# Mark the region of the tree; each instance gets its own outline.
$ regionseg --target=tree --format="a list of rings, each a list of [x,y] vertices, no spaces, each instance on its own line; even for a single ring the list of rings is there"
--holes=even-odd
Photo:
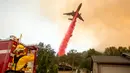
[[[72,66],[72,69],[73,67],[72,72],[74,68],[75,68],[79,67],[81,62],[80,63],[81,58],[82,60],[81,53],[77,52],[78,51],[73,49],[69,51],[66,55],[59,57],[59,63],[66,64],[68,64]]]
[[[130,45],[128,48],[128,52],[130,53]]]
[[[63,63],[61,64],[66,63],[67,63],[67,55],[62,55],[64,56],[60,56],[59,59],[59,63]]]
[[[75,55],[77,52],[78,51],[73,49],[71,50],[67,53],[68,58],[67,56],[68,60],[68,62],[72,67],[72,69],[75,65],[75,60],[74,62],[75,58]]]
[[[106,48],[104,54],[110,56],[116,56],[120,55],[120,53],[116,47],[113,46],[111,47]]]
[[[58,69],[55,68],[58,68],[55,62],[55,57],[56,59],[55,54],[55,53],[53,49],[51,48],[50,44],[44,45],[46,44],[40,43],[39,43],[38,47],[39,47],[37,61],[38,66],[37,69],[37,73],[58,73]]]
[[[91,48],[86,52],[85,56],[86,58],[97,55],[102,55],[102,53],[97,51],[93,48],[91,50]]]
[[[78,59],[76,57],[77,50],[71,49],[73,50],[70,50],[67,54],[67,59],[68,61],[66,62],[72,66],[72,73],[73,71],[73,70],[76,65],[75,66],[76,61],[74,60]]]
[[[129,52],[128,51],[127,47],[124,47],[120,46],[119,45],[118,50],[120,53],[120,55],[123,53]]]
[[[80,61],[82,58],[81,57],[81,53],[77,52],[78,51],[73,49],[71,50],[67,53],[67,59],[69,64],[72,65],[73,69],[75,67],[79,67],[80,63]]]
[[[111,47],[107,47],[104,52],[104,55],[113,56],[119,56],[123,53],[129,53],[130,52],[130,48],[120,46],[117,48],[113,46]]]

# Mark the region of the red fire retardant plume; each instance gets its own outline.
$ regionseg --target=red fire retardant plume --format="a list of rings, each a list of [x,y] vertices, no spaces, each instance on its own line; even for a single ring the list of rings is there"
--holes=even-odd
[[[64,39],[63,39],[59,48],[58,56],[63,56],[65,54],[65,50],[68,44],[70,37],[71,37],[75,26],[76,20],[78,14],[77,12],[73,19],[70,25],[66,34],[65,35]]]

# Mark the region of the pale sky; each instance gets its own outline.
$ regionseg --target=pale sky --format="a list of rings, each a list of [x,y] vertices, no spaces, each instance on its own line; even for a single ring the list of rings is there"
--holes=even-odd
[[[64,16],[63,13],[66,12],[71,12],[72,10],[76,10],[77,6],[82,2],[83,4],[80,10],[80,12],[85,21],[86,22],[83,22],[78,19],[77,20],[76,28],[75,29],[73,35],[70,40],[68,46],[67,51],[71,49],[75,49],[79,51],[87,50],[90,48],[95,48],[95,49],[100,51],[104,50],[105,47],[112,46],[126,46],[130,45],[130,40],[129,38],[130,34],[129,29],[130,31],[130,20],[129,22],[130,16],[130,0],[0,0],[0,34],[0,38],[7,38],[11,35],[16,35],[18,38],[22,33],[23,35],[22,42],[26,44],[35,44],[41,42],[43,42],[47,44],[51,44],[51,45],[55,50],[57,53],[60,44],[65,34],[70,23],[69,19],[68,21],[69,16]]]

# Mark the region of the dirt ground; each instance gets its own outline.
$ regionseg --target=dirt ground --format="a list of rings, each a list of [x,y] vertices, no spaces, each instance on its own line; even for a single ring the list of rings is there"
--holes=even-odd
[[[57,73],[72,73],[72,71],[60,71]]]

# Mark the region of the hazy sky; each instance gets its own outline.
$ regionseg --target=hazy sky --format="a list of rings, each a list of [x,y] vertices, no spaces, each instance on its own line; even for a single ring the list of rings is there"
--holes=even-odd
[[[71,12],[72,10],[76,10],[77,6],[82,2],[83,4],[81,8],[80,12],[85,21],[86,22],[83,22],[78,19],[77,22],[73,35],[69,43],[67,50],[73,49],[77,49],[79,51],[87,50],[90,48],[94,48],[101,51],[106,47],[111,46],[126,46],[130,45],[130,40],[129,38],[130,34],[129,29],[130,31],[130,20],[129,22],[130,16],[130,0],[0,0],[0,34],[0,38],[8,38],[10,34],[11,35],[16,35],[18,38],[22,32],[23,35],[22,42],[26,44],[33,44],[41,42],[39,41],[51,44],[53,48],[57,51],[61,42],[70,23],[69,19],[68,21],[69,16],[64,16],[63,13],[66,12]]]

